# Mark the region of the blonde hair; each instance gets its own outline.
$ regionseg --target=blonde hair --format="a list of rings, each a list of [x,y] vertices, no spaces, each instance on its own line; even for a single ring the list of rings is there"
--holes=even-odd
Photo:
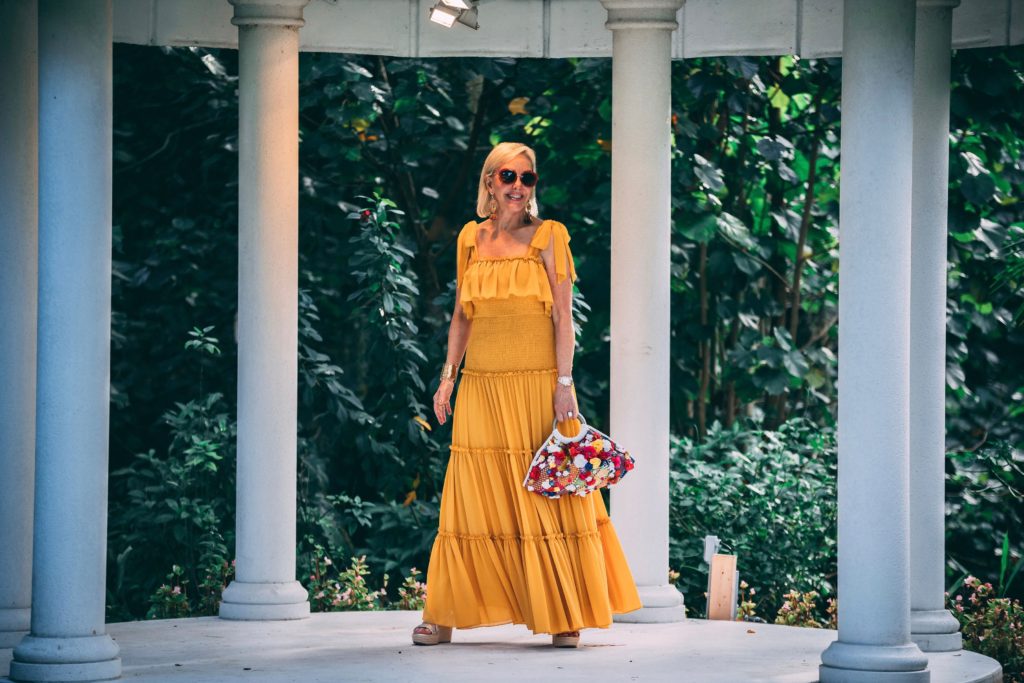
[[[479,181],[477,205],[476,209],[478,217],[487,218],[490,214],[490,194],[486,184],[487,177],[519,155],[525,155],[529,160],[534,171],[536,172],[536,155],[532,148],[522,143],[503,142],[496,145],[487,156],[484,162]],[[531,195],[527,210],[532,215],[536,217],[539,213],[536,197],[536,185]]]

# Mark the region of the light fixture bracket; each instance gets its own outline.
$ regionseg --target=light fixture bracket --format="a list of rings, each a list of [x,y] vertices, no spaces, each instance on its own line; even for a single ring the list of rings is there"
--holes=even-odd
[[[474,30],[479,29],[478,16],[478,8],[479,0],[438,0],[428,11],[429,20],[448,29],[457,22]]]

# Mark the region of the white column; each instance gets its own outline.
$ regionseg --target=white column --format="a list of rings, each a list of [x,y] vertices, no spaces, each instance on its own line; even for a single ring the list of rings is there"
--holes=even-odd
[[[40,0],[38,4],[39,70],[39,224],[36,448],[31,631],[14,650],[10,678],[21,681],[78,681],[117,678],[121,670],[118,647],[105,632],[111,258],[112,115],[112,0]]]
[[[915,0],[861,0],[844,4],[841,143],[838,458],[838,572],[839,638],[822,653],[821,682],[929,681],[927,659],[910,638],[909,499],[909,370],[912,132]]]
[[[239,35],[239,251],[238,374],[238,426],[236,580],[224,591],[220,617],[242,620],[299,619],[309,615],[308,592],[295,580],[296,554],[298,247],[298,33],[306,0],[231,0]]]
[[[910,346],[914,351],[910,359],[910,489],[911,627],[913,639],[923,651],[954,651],[962,648],[958,620],[945,608],[944,478],[945,450],[945,343],[950,77],[952,11],[960,0],[917,0],[914,107]]]
[[[640,464],[630,477],[611,491],[612,515],[643,603],[643,609],[614,617],[619,622],[667,622],[685,619],[682,595],[668,581],[670,309],[671,91],[671,37],[682,0],[603,0],[613,37],[612,84],[612,175],[610,432],[630,447]]]
[[[35,427],[38,175],[37,5],[34,0],[0,0],[0,151],[0,251],[0,373],[4,386],[0,394],[0,648],[12,648],[28,632],[30,624]]]

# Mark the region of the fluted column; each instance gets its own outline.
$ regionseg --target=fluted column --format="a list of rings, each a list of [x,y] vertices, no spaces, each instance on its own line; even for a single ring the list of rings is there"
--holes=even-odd
[[[298,255],[298,33],[307,0],[231,0],[239,36],[239,301],[238,324],[238,428],[236,578],[224,592],[219,614],[222,618],[245,620],[294,619],[309,616],[307,591],[295,580],[296,542]]]
[[[106,558],[111,282],[112,93],[112,0],[39,0],[38,7],[39,91],[38,318],[35,487],[31,631],[14,650],[9,675],[17,681],[79,681],[117,678],[121,670],[118,647],[105,632]]]
[[[960,0],[917,0],[914,106],[910,345],[914,351],[910,359],[910,452],[911,626],[913,639],[923,651],[953,651],[961,649],[962,640],[957,619],[945,608],[944,594],[945,586],[945,343],[950,75],[952,12]]]
[[[838,566],[839,638],[822,653],[821,682],[929,681],[927,659],[910,639],[909,462],[910,271],[915,1],[911,0],[860,0],[844,4],[841,143],[838,449]]]
[[[35,427],[38,177],[37,3],[33,0],[0,0],[0,151],[0,268],[0,373],[4,386],[0,394],[0,648],[13,648],[30,628]]]
[[[612,78],[612,178],[610,430],[637,455],[640,466],[620,485],[611,490],[612,515],[642,600],[643,609],[615,617],[617,621],[644,622],[680,621],[686,616],[681,593],[668,582],[670,309],[671,95],[671,37],[682,0],[602,0],[613,37]]]

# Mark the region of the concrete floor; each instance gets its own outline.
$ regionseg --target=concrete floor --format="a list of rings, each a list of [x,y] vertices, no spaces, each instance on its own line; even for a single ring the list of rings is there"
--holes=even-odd
[[[410,631],[419,621],[419,612],[316,613],[309,619],[290,622],[229,622],[214,618],[204,618],[108,624],[108,631],[121,647],[124,680],[152,683],[197,681],[304,682],[446,681],[451,682],[529,682],[541,680],[603,682],[742,683],[754,682],[811,683],[816,681],[821,652],[836,636],[836,632],[783,626],[692,620],[674,624],[616,624],[611,628],[584,631],[579,650],[552,649],[549,637],[532,635],[525,627],[510,625],[454,632],[453,644],[428,647],[410,645]],[[931,683],[997,682],[1002,680],[994,661],[969,652],[936,654],[930,658]],[[0,677],[7,674],[12,650],[0,650]]]

